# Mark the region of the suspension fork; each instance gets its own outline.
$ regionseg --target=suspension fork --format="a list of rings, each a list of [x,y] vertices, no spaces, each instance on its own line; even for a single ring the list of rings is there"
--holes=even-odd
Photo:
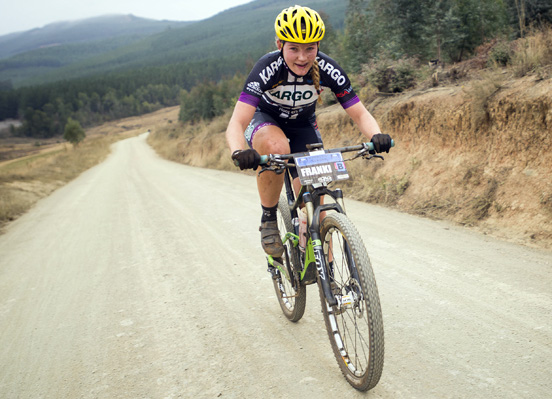
[[[356,281],[360,282],[360,279],[358,274],[358,270],[356,266],[349,246],[347,242],[344,240],[343,244],[344,246],[347,259],[347,265],[349,269],[350,274]]]

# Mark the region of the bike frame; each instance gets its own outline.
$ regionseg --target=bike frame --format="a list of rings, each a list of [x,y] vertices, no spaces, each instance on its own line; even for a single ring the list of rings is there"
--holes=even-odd
[[[294,194],[290,172],[286,168],[285,177],[285,186],[289,209],[293,218],[297,218],[297,213],[300,206],[304,201],[307,212],[307,216],[308,238],[305,250],[303,269],[300,274],[300,280],[303,281],[309,267],[315,264],[322,288],[327,301],[330,306],[337,306],[337,301],[331,289],[329,277],[329,269],[324,255],[320,233],[321,212],[332,210],[345,214],[343,198],[343,193],[341,189],[331,190],[325,185],[320,184],[315,186],[311,185],[307,186],[302,185],[296,199]],[[292,239],[294,247],[298,245],[299,237],[299,227],[294,224],[295,234],[292,238],[288,232],[284,240]],[[321,204],[323,195],[327,195],[334,199],[335,203],[325,204]],[[356,275],[356,270],[350,271]]]

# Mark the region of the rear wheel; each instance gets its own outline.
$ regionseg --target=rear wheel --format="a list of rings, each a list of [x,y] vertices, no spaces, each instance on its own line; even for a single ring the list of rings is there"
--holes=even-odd
[[[384,360],[384,338],[381,308],[375,278],[367,252],[359,234],[348,218],[343,214],[331,213],[324,218],[320,230],[326,263],[332,260],[329,272],[331,289],[337,300],[337,305],[332,307],[328,305],[321,288],[320,294],[325,322],[332,348],[340,368],[347,381],[355,388],[364,391],[368,390],[376,386],[381,376]]]
[[[278,206],[278,226],[285,250],[281,259],[282,263],[281,270],[277,267],[274,273],[273,283],[280,306],[285,316],[291,321],[295,322],[301,319],[304,313],[306,304],[306,287],[301,285],[299,280],[299,276],[296,270],[300,270],[300,264],[299,249],[293,245],[293,239],[286,239],[287,232],[294,234],[294,229],[292,224],[291,215],[286,198],[281,196]]]

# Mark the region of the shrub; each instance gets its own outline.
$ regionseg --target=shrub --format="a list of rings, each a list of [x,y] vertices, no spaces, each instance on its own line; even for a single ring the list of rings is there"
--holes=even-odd
[[[382,58],[363,67],[363,77],[381,92],[386,93],[397,93],[402,92],[416,85],[418,64],[417,60],[410,58],[402,58],[398,60],[391,60],[387,58]]]
[[[512,58],[513,52],[510,46],[510,44],[504,41],[500,41],[490,50],[489,57],[487,63],[490,66],[505,66],[510,64]]]
[[[85,137],[85,132],[78,121],[71,119],[73,118],[68,118],[64,131],[63,138],[68,141],[76,147]]]

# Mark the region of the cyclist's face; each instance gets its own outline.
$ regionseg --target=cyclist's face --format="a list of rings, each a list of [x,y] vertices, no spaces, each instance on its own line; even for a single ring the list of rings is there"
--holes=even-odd
[[[282,51],[284,59],[288,67],[296,74],[300,76],[305,76],[311,68],[316,58],[318,50],[318,43],[309,43],[305,44],[288,42],[284,43],[278,41],[278,48]]]

